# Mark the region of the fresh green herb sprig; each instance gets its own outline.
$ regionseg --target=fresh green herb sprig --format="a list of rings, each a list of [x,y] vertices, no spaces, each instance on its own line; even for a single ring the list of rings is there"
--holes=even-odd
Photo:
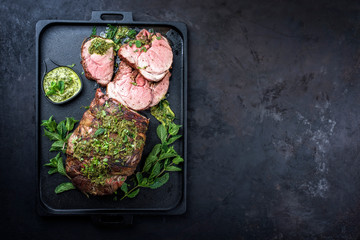
[[[49,160],[49,163],[44,164],[44,166],[51,167],[51,168],[48,172],[48,174],[60,173],[60,174],[68,177],[65,170],[62,157],[60,151],[55,157]]]
[[[62,183],[58,185],[55,189],[55,193],[57,194],[67,191],[71,190],[76,189],[74,185],[70,182],[64,182],[66,183]]]
[[[117,51],[120,47],[122,40],[125,44],[125,42],[129,42],[130,40],[134,39],[137,33],[134,29],[131,29],[125,26],[114,26],[110,24],[108,24],[107,27],[105,34],[105,38],[113,40],[113,41],[115,44],[114,50]]]
[[[75,124],[79,121],[71,117],[64,120],[57,124],[52,115],[48,120],[43,120],[41,125],[44,129],[45,136],[47,136],[50,140],[55,141],[51,146],[50,151],[59,151],[57,155],[53,158],[48,161],[50,162],[43,165],[47,167],[51,167],[47,174],[53,175],[51,174],[58,173],[69,178],[67,179],[71,179],[66,173],[63,159],[61,156],[61,152],[65,153],[67,145],[67,141],[71,134],[70,133],[74,128]],[[55,189],[55,193],[58,194],[70,190],[75,189],[75,186],[70,182],[65,182],[58,185]]]
[[[97,34],[97,30],[96,26],[93,26],[91,36],[90,34],[90,38],[92,38],[96,36]]]
[[[161,143],[155,145],[150,153],[146,158],[144,166],[142,170],[136,173],[133,184],[125,183],[120,187],[124,194],[124,196],[120,199],[129,198],[135,198],[139,193],[141,188],[157,189],[167,183],[170,177],[169,172],[178,171],[182,170],[178,165],[184,161],[182,157],[175,151],[173,143],[183,136],[178,134],[181,126],[174,123],[175,115],[170,108],[167,100],[162,100],[159,104],[151,109],[152,115],[158,119],[161,123],[157,128],[157,135],[161,142]]]
[[[55,157],[49,160],[49,163],[44,164],[44,166],[50,167],[50,171],[49,169],[48,174],[53,175],[51,174],[57,173],[62,174],[60,175],[66,176],[69,180],[70,178],[66,173],[63,161],[63,157],[62,159],[60,151]],[[66,182],[58,185],[55,189],[55,193],[57,194],[70,190],[75,189],[75,186],[70,182]]]
[[[65,89],[65,85],[64,81],[61,81],[61,80],[56,83],[55,81],[51,81],[49,89],[46,93],[46,97],[47,96],[60,93],[61,94],[63,94]]]
[[[74,126],[78,121],[71,117],[69,119],[68,117],[64,120],[57,124],[55,120],[53,120],[53,116],[52,116],[47,120],[43,120],[41,126],[45,127],[44,128],[44,133],[50,140],[54,141],[50,149],[50,151],[61,151],[65,153],[67,145],[67,140],[68,140],[70,136],[69,132],[73,130]]]

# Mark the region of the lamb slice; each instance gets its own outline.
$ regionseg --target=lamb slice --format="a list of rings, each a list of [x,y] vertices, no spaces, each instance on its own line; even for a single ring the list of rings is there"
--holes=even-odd
[[[151,87],[153,95],[153,98],[151,103],[148,107],[152,107],[158,104],[165,96],[168,90],[169,86],[169,79],[172,73],[168,72],[167,73],[163,79],[161,81],[157,82],[153,82],[151,83]]]
[[[139,74],[137,70],[132,69],[128,64],[123,61],[119,64],[119,69],[115,76],[113,81],[107,85],[107,93],[109,97],[115,99],[123,104],[128,107],[134,110],[142,110],[147,109],[152,102],[153,99],[152,90],[150,87],[150,83]]]
[[[66,165],[66,171],[74,185],[81,191],[94,195],[106,195],[114,193],[124,182],[128,176],[133,174],[141,158],[146,139],[146,133],[149,123],[148,119],[134,111],[129,109],[113,99],[104,94],[98,89],[92,102],[89,109],[85,112],[78,126],[70,137],[68,143]]]
[[[137,34],[136,39],[142,42],[143,44],[141,48],[137,48],[135,44],[131,43],[126,44],[121,47],[118,52],[119,57],[124,60],[128,62],[131,66],[139,70],[139,71],[147,80],[156,82],[162,80],[165,76],[169,70],[172,64],[173,60],[173,55],[171,47],[167,39],[159,33],[153,34],[144,29]],[[147,50],[141,50],[143,46]]]
[[[95,81],[102,86],[106,86],[111,80],[113,76],[114,68],[114,45],[112,40],[107,39],[97,36],[93,38],[89,38],[85,39],[82,45],[81,50],[81,63],[83,67],[85,74],[86,78],[90,79]],[[96,45],[98,48],[107,43],[110,47],[104,53],[100,54],[93,52],[92,54],[90,53],[92,49],[96,49]]]
[[[139,49],[137,48],[135,44],[134,43],[131,47],[129,44],[125,44],[121,46],[118,52],[118,54],[120,57],[122,59],[126,61],[127,61],[127,63],[136,68],[137,58],[139,57],[140,53]]]
[[[159,33],[155,34],[157,35],[152,36],[151,47],[145,52],[141,53],[137,60],[137,66],[141,74],[150,81],[159,81],[164,78],[164,77],[169,70],[172,64],[173,60],[173,55],[172,50],[169,44],[168,40]]]

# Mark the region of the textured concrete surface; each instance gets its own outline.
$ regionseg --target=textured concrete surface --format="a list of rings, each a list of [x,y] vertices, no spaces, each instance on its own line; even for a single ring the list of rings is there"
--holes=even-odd
[[[8,239],[64,239],[81,238],[172,239],[358,239],[360,235],[360,130],[359,85],[360,49],[359,3],[346,1],[131,1],[0,1],[1,51],[0,155],[2,160],[0,179],[1,205],[0,230]],[[131,229],[106,229],[95,226],[85,217],[40,218],[35,211],[35,85],[35,23],[41,19],[90,20],[92,10],[133,11],[135,21],[180,21],[187,24],[189,32],[189,93],[188,211],[183,216],[137,216]]]

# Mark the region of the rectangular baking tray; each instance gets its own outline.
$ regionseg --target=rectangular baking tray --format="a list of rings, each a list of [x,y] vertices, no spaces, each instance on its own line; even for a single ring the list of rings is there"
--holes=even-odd
[[[40,215],[90,215],[97,216],[108,215],[115,216],[141,214],[159,214],[174,215],[183,214],[186,210],[186,185],[187,163],[187,28],[184,23],[176,22],[147,22],[133,21],[132,12],[94,11],[90,21],[52,20],[40,20],[36,26],[36,70],[37,74],[36,99],[36,157],[37,171],[36,175],[37,183],[37,208]],[[152,28],[157,32],[164,34],[169,40],[173,50],[174,58],[171,73],[170,85],[167,98],[177,118],[176,123],[183,126],[180,133],[184,136],[174,146],[177,151],[184,159],[181,172],[171,172],[169,182],[157,190],[142,189],[137,197],[133,199],[114,200],[114,196],[92,197],[88,198],[79,191],[75,190],[56,195],[54,189],[58,184],[68,181],[65,177],[58,174],[48,175],[48,168],[42,166],[55,156],[57,152],[49,152],[51,141],[44,136],[43,130],[40,126],[41,120],[46,119],[53,115],[57,123],[69,116],[79,120],[94,97],[97,84],[93,81],[87,79],[81,74],[83,70],[80,61],[80,49],[83,40],[90,35],[94,26],[97,28],[97,34],[105,30],[107,24],[128,26],[140,29],[144,28],[148,29]],[[44,63],[45,59],[50,59],[60,65],[70,65],[75,63],[74,69],[81,77],[83,81],[83,88],[81,93],[74,99],[63,105],[56,105],[48,102],[41,89],[42,78],[46,70]],[[159,141],[156,135],[157,120],[151,116],[149,110],[139,112],[151,119],[145,147],[141,164],[152,148]]]

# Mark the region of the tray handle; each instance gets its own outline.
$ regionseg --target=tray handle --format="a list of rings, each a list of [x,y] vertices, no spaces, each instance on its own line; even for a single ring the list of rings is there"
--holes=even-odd
[[[91,21],[106,21],[123,22],[133,22],[133,17],[132,12],[126,12],[108,11],[92,11],[92,14]]]
[[[105,226],[109,226],[109,227],[113,226],[118,227],[128,227],[132,225],[133,221],[133,215],[123,215],[111,214],[107,214],[105,215],[95,215],[91,216],[91,218],[92,222],[96,225]]]

